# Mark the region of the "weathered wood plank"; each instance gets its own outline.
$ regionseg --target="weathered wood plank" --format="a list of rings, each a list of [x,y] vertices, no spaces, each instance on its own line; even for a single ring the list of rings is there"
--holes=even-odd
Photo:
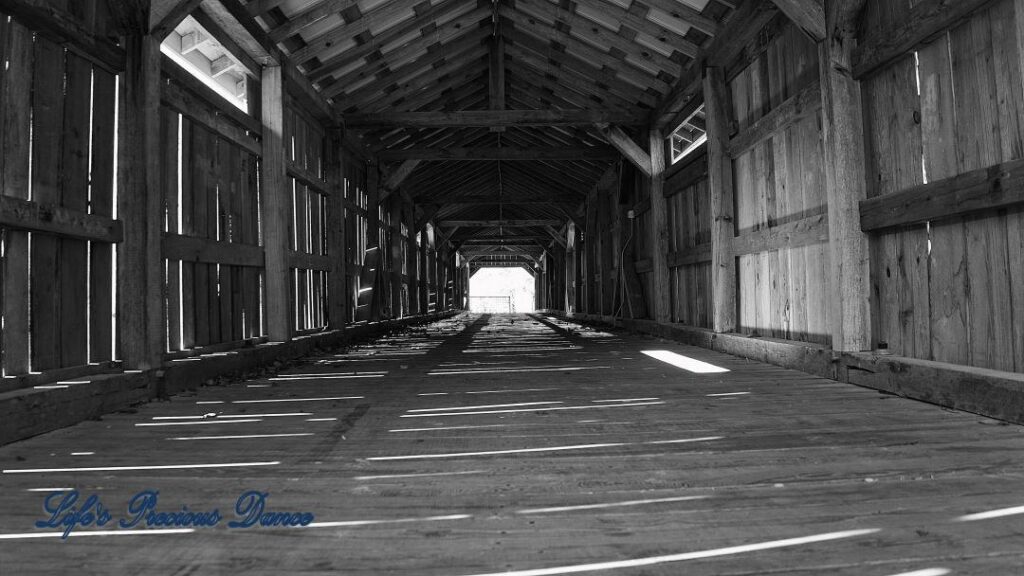
[[[669,253],[667,258],[668,266],[673,268],[683,266],[687,266],[712,261],[712,247],[711,243],[705,243],[693,247]]]
[[[1024,204],[1024,160],[1015,160],[983,169],[975,170],[906,189],[896,193],[864,200],[860,204],[862,230],[869,231],[922,224],[931,221],[940,221]]]
[[[125,68],[125,50],[108,39],[98,37],[79,22],[60,6],[45,0],[6,0],[2,8],[3,12],[14,17],[17,21],[48,39],[64,46],[81,56],[105,68],[108,72],[117,73]]]
[[[122,221],[56,205],[23,200],[8,196],[0,196],[0,226],[10,229],[51,234],[55,236],[109,243],[120,243],[123,238],[123,225]]]
[[[772,250],[789,249],[820,244],[829,240],[829,230],[828,219],[826,215],[818,215],[772,227],[768,227],[734,237],[731,243],[731,249],[736,257],[748,254],[756,254]]]
[[[31,175],[32,197],[35,202],[57,205],[61,203],[61,177],[60,166],[63,137],[62,125],[64,78],[66,68],[64,49],[46,38],[37,38],[34,47],[34,68],[32,92],[32,171]],[[32,354],[32,371],[43,371],[60,367],[60,260],[59,255],[60,239],[49,235],[33,235],[30,253],[30,279]]]
[[[223,115],[200,98],[194,97],[191,93],[172,83],[163,83],[161,87],[161,99],[164,104],[202,125],[222,137],[255,155],[259,155],[263,152],[260,145],[247,131],[231,121],[227,121]]]
[[[165,234],[163,238],[163,256],[168,259],[186,262],[240,266],[263,267],[265,260],[262,249],[258,246],[173,234]]]
[[[853,77],[858,80],[883,68],[907,54],[914,49],[992,2],[994,0],[960,0],[953,2],[946,0],[921,0],[914,5],[906,19],[898,22],[892,22],[892,29],[872,31],[869,40],[861,44],[852,54]]]
[[[822,96],[821,87],[815,83],[809,85],[748,126],[737,135],[729,140],[728,153],[731,157],[735,158],[745,153],[755,146],[790,126],[806,118],[816,114],[822,107]]]
[[[94,69],[93,73],[92,148],[90,212],[94,215],[108,217],[113,214],[113,201],[115,124],[114,119],[117,112],[114,104],[117,79],[112,74],[100,69]],[[95,242],[90,245],[90,285],[89,289],[90,347],[90,362],[102,362],[114,359],[112,324],[114,286],[112,281],[113,253],[110,244]]]

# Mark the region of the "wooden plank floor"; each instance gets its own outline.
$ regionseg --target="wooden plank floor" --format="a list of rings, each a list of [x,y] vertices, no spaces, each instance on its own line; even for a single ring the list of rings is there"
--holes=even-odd
[[[701,349],[643,337],[586,329],[546,318],[465,315],[365,345],[313,358],[263,379],[215,386],[0,448],[0,574],[257,574],[536,575],[582,573],[640,575],[842,574],[861,575],[1022,574],[1024,564],[1024,429]],[[148,489],[159,491],[159,512],[218,510],[224,518],[217,527],[137,534],[116,528],[133,494]],[[66,541],[51,536],[59,529],[37,529],[47,491],[74,487],[83,497],[96,493],[114,518],[107,526],[76,528]],[[237,498],[248,489],[265,492],[268,511],[309,511],[315,523],[305,528],[228,528]],[[643,353],[664,350],[729,371],[694,372]],[[995,517],[967,517],[996,509]]]

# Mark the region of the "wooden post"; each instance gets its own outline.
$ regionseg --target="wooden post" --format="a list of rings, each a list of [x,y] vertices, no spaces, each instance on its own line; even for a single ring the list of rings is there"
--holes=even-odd
[[[118,272],[118,340],[121,357],[125,368],[134,369],[156,368],[161,364],[164,341],[162,259],[161,249],[162,211],[159,147],[160,59],[159,40],[150,36],[130,35],[125,37],[126,67],[121,80],[121,101],[118,147],[118,218],[124,222],[124,240],[117,250]]]
[[[717,332],[733,332],[737,327],[736,273],[735,259],[731,249],[732,240],[735,235],[733,174],[731,162],[727,149],[730,133],[731,106],[723,68],[706,68],[704,82],[705,111],[707,130],[708,171],[711,200],[712,236],[712,283],[713,329]]]
[[[401,225],[404,201],[400,194],[391,195],[391,204],[390,209],[391,215],[390,238],[391,268],[390,272],[391,288],[391,318],[398,318],[404,316],[402,297],[402,253],[401,244],[403,240],[401,233]]]
[[[824,149],[828,207],[831,272],[829,279],[832,297],[831,331],[833,349],[837,351],[861,351],[870,349],[870,285],[868,236],[861,231],[859,201],[866,198],[865,157],[860,84],[852,78],[851,52],[854,46],[854,37],[845,26],[836,26],[836,34],[831,34],[819,45]],[[830,0],[825,8],[832,12],[836,3]]]
[[[653,269],[651,274],[652,286],[652,301],[650,305],[650,311],[655,321],[665,323],[669,322],[671,317],[670,278],[667,258],[669,251],[667,207],[667,201],[663,193],[665,161],[664,156],[665,147],[664,138],[660,130],[651,128],[649,136],[649,152],[651,161],[650,192],[650,215],[648,222],[650,228],[652,253],[651,258]]]
[[[344,160],[342,135],[341,130],[336,128],[331,131],[329,142],[330,171],[329,176],[330,194],[328,201],[327,239],[328,243],[327,251],[330,258],[330,269],[328,273],[328,315],[329,327],[336,330],[344,330],[346,322],[346,306],[348,299],[348,285],[346,280],[347,264],[345,240],[344,195]]]
[[[425,226],[420,231],[419,262],[419,273],[418,277],[419,287],[419,314],[425,314],[429,312],[429,286],[430,280],[428,254],[428,245],[427,230]]]
[[[411,203],[407,205],[406,218],[406,226],[408,231],[406,257],[407,261],[406,265],[407,271],[407,289],[409,309],[409,314],[414,315],[420,312],[419,304],[417,268],[418,256],[417,250],[415,222],[416,218],[415,211],[415,205]]]
[[[377,164],[367,164],[367,189],[366,250],[359,285],[359,290],[356,316],[356,320],[379,320],[379,310],[381,302],[379,291],[382,287],[376,282],[382,260],[380,252],[379,211],[379,168]]]
[[[281,66],[267,66],[262,69],[261,94],[262,144],[261,177],[262,212],[264,237],[267,332],[271,341],[286,341],[291,338],[293,325],[290,302],[289,278],[290,272],[287,260],[288,239],[286,217],[290,201],[288,197],[283,129],[284,107],[284,81]]]

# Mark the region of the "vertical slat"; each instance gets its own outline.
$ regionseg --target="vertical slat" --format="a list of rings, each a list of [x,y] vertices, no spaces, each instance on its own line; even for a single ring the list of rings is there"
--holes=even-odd
[[[3,168],[0,172],[0,194],[27,200],[29,190],[30,142],[27,137],[6,137],[13,134],[30,134],[33,48],[32,33],[17,21],[10,21],[4,51],[7,61],[2,90],[3,105],[0,109],[3,136],[0,140],[0,158]],[[29,250],[28,233],[8,230],[5,237],[3,313],[4,329],[0,335],[3,340],[3,370],[6,375],[26,374],[30,369],[29,346],[29,308],[27,299],[29,284]]]
[[[191,154],[188,155],[192,169],[192,195],[193,232],[196,237],[209,238],[208,189],[208,166],[212,151],[210,147],[210,134],[206,129],[196,124],[191,124],[192,139]],[[193,324],[195,332],[195,345],[201,347],[211,344],[211,332],[209,286],[215,279],[210,276],[210,265],[203,263],[194,263],[193,303],[194,307]]]
[[[96,66],[93,72],[93,119],[90,212],[97,215],[108,216],[113,215],[114,144],[115,136],[114,132],[116,77]],[[93,242],[90,248],[89,328],[90,332],[90,362],[101,362],[113,359],[112,322],[113,306],[112,259],[113,253],[111,244]]]
[[[32,101],[32,201],[59,206],[61,200],[60,165],[61,161],[63,96],[65,65],[64,49],[45,38],[36,37]],[[61,324],[59,239],[51,235],[33,233],[31,240],[31,340],[32,370],[42,371],[60,367],[60,328]]]
[[[166,224],[165,229],[168,233],[179,234],[177,217],[178,207],[178,139],[179,115],[166,108],[161,108],[161,127],[162,177]],[[180,350],[180,289],[179,260],[164,260],[167,268],[165,291],[167,331],[167,350],[172,351]]]
[[[181,117],[181,136],[179,144],[181,148],[181,163],[180,167],[181,183],[181,193],[180,208],[182,213],[181,234],[190,236],[196,235],[195,214],[195,201],[196,179],[195,164],[191,161],[195,150],[192,122],[186,117]],[[181,262],[182,347],[189,350],[197,345],[196,322],[196,265],[191,262]]]
[[[66,76],[64,89],[63,138],[61,153],[61,205],[84,212],[88,211],[90,128],[90,96],[92,88],[92,66],[90,62],[72,53],[66,53]],[[59,243],[60,275],[60,328],[59,333],[60,367],[85,365],[88,361],[88,241],[62,238]]]

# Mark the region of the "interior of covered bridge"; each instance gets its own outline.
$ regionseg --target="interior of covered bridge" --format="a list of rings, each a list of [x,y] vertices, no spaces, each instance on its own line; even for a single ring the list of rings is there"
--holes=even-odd
[[[204,574],[265,573],[532,576],[563,574],[848,574],[890,576],[1018,573],[1024,561],[1019,525],[1024,502],[1024,193],[1024,1],[1013,0],[0,0],[0,510],[0,574]]]

